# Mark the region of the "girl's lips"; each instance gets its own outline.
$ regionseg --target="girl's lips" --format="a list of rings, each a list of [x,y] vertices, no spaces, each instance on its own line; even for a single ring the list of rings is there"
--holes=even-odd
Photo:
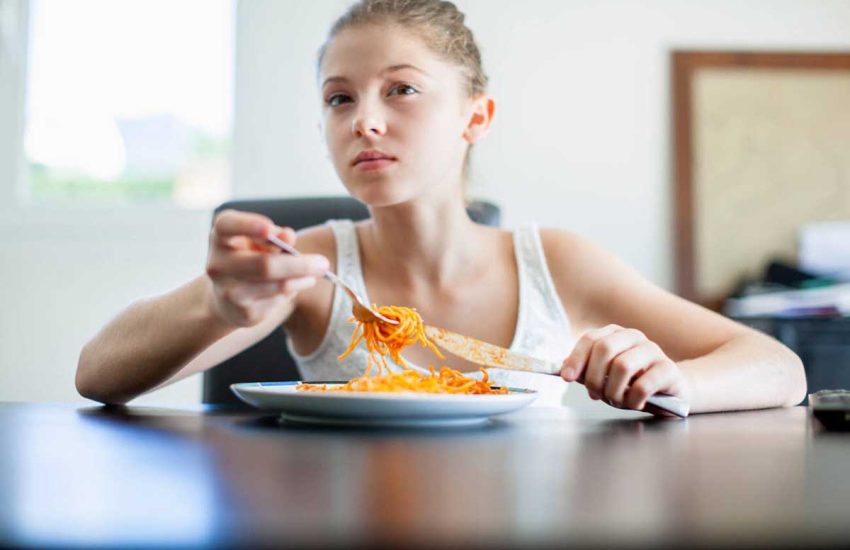
[[[369,172],[383,170],[395,162],[395,159],[385,157],[383,158],[378,158],[367,160],[362,160],[356,163],[353,167],[357,170]]]
[[[356,165],[362,162],[387,159],[390,160],[397,160],[393,156],[376,149],[367,149],[359,152],[352,161],[351,165]]]

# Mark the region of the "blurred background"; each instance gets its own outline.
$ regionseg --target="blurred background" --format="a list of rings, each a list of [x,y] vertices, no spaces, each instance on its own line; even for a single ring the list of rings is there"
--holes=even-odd
[[[132,301],[172,289],[203,271],[212,208],[232,198],[333,195],[344,193],[327,158],[318,127],[320,100],[316,84],[315,55],[334,19],[351,3],[346,0],[0,0],[0,400],[78,401],[73,378],[79,349],[103,324]],[[470,195],[498,203],[506,228],[530,221],[580,232],[617,254],[658,285],[676,291],[682,257],[676,253],[677,225],[672,59],[673,51],[850,52],[850,2],[843,0],[644,0],[640,2],[604,0],[457,0],[480,45],[498,107],[494,130],[474,151]],[[804,288],[798,282],[815,280],[822,289],[843,280],[842,268],[850,269],[849,234],[842,220],[850,219],[850,143],[832,140],[816,151],[829,150],[830,204],[840,206],[824,217],[831,225],[799,227],[782,267],[798,269],[787,288]],[[142,398],[137,403],[190,404],[200,400],[200,378],[194,377]],[[810,266],[800,265],[799,234],[816,241]],[[849,102],[835,112],[833,136],[847,130]],[[839,71],[833,79],[835,89],[850,91],[850,77]],[[799,160],[823,169],[823,154]],[[749,294],[727,286],[720,290],[744,300]],[[734,274],[753,284],[754,273]],[[791,186],[815,185],[801,178]],[[846,314],[839,303],[832,313]]]

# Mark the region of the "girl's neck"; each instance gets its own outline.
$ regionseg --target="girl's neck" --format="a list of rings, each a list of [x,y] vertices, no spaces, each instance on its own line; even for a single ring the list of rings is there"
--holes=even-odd
[[[447,288],[474,271],[479,259],[488,252],[483,242],[484,233],[468,216],[463,199],[459,194],[442,200],[412,201],[404,204],[372,209],[372,220],[362,226],[361,239],[361,252],[364,264],[371,274],[383,281],[391,280],[400,287],[414,293],[418,290]]]

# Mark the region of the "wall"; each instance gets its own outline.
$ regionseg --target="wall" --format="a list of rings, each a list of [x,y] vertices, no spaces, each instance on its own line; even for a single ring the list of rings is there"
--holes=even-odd
[[[620,255],[655,282],[668,288],[672,282],[670,218],[670,157],[668,52],[674,48],[850,50],[850,2],[817,0],[687,1],[670,0],[618,1],[552,1],[469,0],[460,2],[479,41],[498,105],[495,129],[474,153],[472,193],[502,203],[508,227],[526,220],[577,230]],[[23,211],[13,205],[14,170],[8,163],[16,143],[0,134],[0,338],[0,400],[76,400],[73,377],[79,347],[110,317],[135,298],[164,291],[201,272],[209,214],[155,208],[90,211]],[[317,128],[318,104],[312,59],[332,19],[348,1],[252,0],[240,3],[237,46],[234,172],[235,190],[240,196],[303,195],[341,193],[324,153]],[[199,400],[197,377],[141,399],[139,403],[190,403]],[[8,64],[0,57],[0,129],[15,124],[20,110],[13,106]]]

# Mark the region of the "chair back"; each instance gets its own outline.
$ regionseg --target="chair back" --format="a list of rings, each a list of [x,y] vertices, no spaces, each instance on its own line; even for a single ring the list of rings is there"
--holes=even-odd
[[[203,373],[202,402],[206,404],[226,404],[247,406],[232,393],[229,385],[237,383],[299,380],[300,376],[295,361],[288,351],[285,334],[282,328],[277,328],[256,344]],[[215,209],[214,216],[226,209],[258,213],[267,216],[278,225],[291,227],[297,230],[321,224],[331,219],[348,219],[357,221],[369,218],[369,211],[364,204],[348,196],[238,200],[226,202]],[[501,214],[499,207],[489,201],[471,201],[466,208],[473,222],[493,226],[499,226]]]

